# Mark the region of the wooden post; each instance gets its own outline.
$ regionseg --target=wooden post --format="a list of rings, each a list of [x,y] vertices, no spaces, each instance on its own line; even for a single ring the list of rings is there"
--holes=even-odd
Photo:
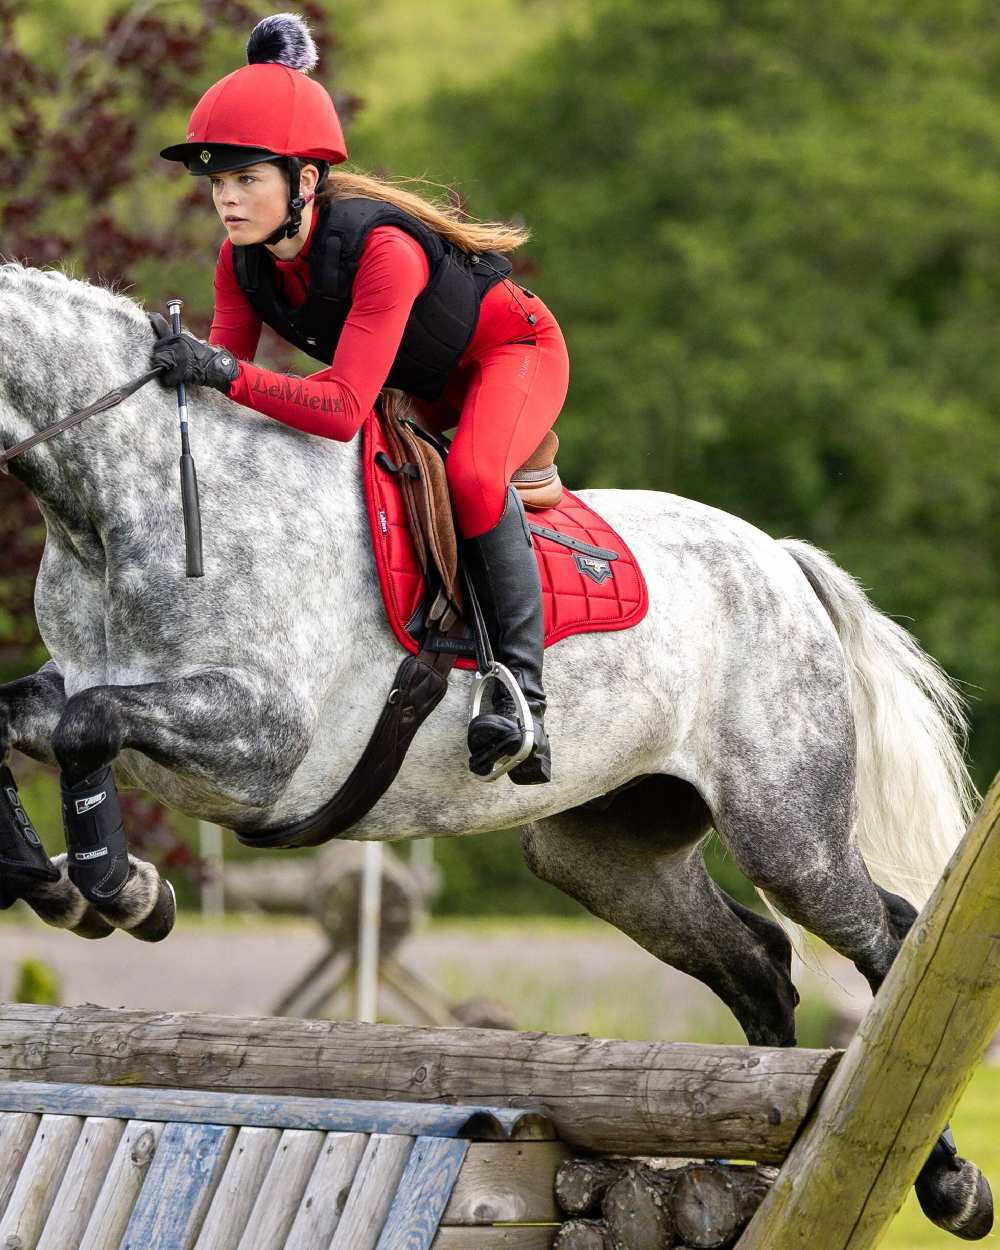
[[[888,976],[764,1202],[738,1244],[738,1250],[804,1250],[815,1247],[820,1228],[824,1250],[865,1250],[878,1244],[959,1099],[1000,1020],[1000,831],[1000,779],[998,775],[977,817],[907,939]]]
[[[360,887],[357,978],[357,998],[356,1017],[357,1021],[375,1023],[378,1013],[379,967],[379,933],[381,921],[381,894],[383,863],[382,843],[371,841],[364,845],[364,864]]]

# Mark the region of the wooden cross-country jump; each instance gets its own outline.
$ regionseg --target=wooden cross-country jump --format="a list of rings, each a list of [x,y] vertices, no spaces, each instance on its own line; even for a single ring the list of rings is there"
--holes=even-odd
[[[251,1018],[10,1004],[0,1008],[0,1234],[26,1250],[143,1246],[143,1250],[248,1250],[261,1220],[268,1221],[268,1246],[306,1246],[318,1221],[326,1237],[350,1213],[339,1239],[322,1244],[374,1250],[536,1250],[610,1246],[607,1223],[625,1210],[614,1244],[630,1246],[645,1183],[656,1220],[688,1190],[697,1211],[717,1192],[733,1207],[766,1194],[736,1250],[868,1250],[878,1244],[1000,1022],[1000,777],[920,918],[847,1052],[634,1042],[481,1029],[409,1028],[286,1018]],[[715,1181],[705,1168],[658,1177],[647,1169],[600,1162],[606,1155],[741,1159],[782,1165],[776,1177],[760,1170]],[[604,1195],[604,1210],[564,1224],[552,1197],[553,1177],[572,1151],[591,1161],[562,1179],[577,1214]],[[95,1226],[105,1240],[67,1239],[49,1220]],[[698,1245],[733,1246],[707,1237]]]

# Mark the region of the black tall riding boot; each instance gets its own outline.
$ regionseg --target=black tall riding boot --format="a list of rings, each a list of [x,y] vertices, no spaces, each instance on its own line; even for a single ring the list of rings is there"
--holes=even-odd
[[[523,506],[515,488],[510,487],[503,514],[495,527],[477,538],[462,540],[462,557],[480,603],[495,658],[510,670],[531,709],[535,744],[531,754],[507,774],[516,784],[539,784],[551,780],[550,748],[543,724],[546,701],[542,683],[544,627],[540,579]],[[476,716],[469,727],[470,770],[484,777],[501,757],[515,755],[525,740],[515,713],[513,701],[501,685],[493,684],[493,710]]]

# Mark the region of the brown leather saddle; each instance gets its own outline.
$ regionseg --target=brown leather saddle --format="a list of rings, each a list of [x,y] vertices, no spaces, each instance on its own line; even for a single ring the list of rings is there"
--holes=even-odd
[[[427,581],[440,587],[427,615],[427,623],[445,634],[464,613],[464,598],[458,561],[458,543],[448,487],[444,456],[439,440],[419,425],[413,408],[404,392],[384,389],[376,406],[395,470],[400,474],[401,492],[420,567]],[[556,433],[549,430],[534,453],[512,477],[511,482],[517,489],[526,509],[546,509],[559,505],[564,491],[554,459],[560,445]]]

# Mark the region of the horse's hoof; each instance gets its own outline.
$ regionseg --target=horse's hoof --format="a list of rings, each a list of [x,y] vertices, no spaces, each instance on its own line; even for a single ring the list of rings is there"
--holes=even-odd
[[[80,892],[68,876],[67,865],[67,855],[63,853],[55,857],[52,862],[59,873],[59,879],[53,882],[35,882],[21,891],[24,900],[44,922],[54,927],[67,930],[82,938],[95,939],[106,937],[114,931],[114,927],[105,920]]]
[[[150,915],[138,925],[127,930],[132,936],[147,942],[158,942],[167,937],[174,927],[176,916],[176,896],[172,883],[161,879],[161,886],[157,901]]]
[[[68,930],[79,937],[90,940],[104,938],[114,932],[114,926],[108,923],[92,905],[89,904],[80,921]]]
[[[173,887],[161,877],[154,865],[129,855],[130,871],[127,882],[112,899],[102,901],[97,905],[101,916],[109,923],[142,941],[155,942],[163,940],[172,930],[176,916],[176,901]]]
[[[994,1221],[993,1200],[988,1180],[974,1163],[957,1156],[952,1163],[932,1166],[933,1159],[922,1169],[915,1186],[918,1201],[925,1216],[940,1228],[964,1240],[978,1240],[987,1236],[992,1229]]]

